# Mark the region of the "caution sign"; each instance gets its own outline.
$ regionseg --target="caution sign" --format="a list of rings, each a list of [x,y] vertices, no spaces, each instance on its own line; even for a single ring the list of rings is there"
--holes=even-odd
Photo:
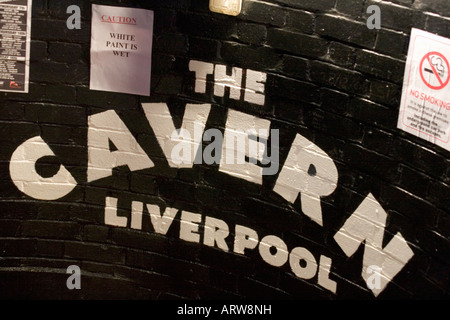
[[[412,30],[405,71],[401,102],[398,123],[398,128],[444,148],[450,152],[450,39],[439,36],[414,28]]]
[[[154,12],[146,9],[100,5],[92,4],[91,38],[91,58],[90,81],[90,89],[149,96],[150,92],[153,30]]]

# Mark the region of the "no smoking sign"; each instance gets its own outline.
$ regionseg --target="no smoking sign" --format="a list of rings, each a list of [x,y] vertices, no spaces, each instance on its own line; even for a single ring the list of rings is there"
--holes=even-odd
[[[430,52],[425,55],[421,61],[420,66],[420,75],[424,83],[430,88],[436,90],[440,90],[446,87],[450,80],[450,72],[449,74],[450,67],[449,63],[446,57],[442,54],[438,52]]]
[[[413,28],[411,32],[411,36],[405,70],[401,102],[397,127],[407,132],[450,151],[450,39],[421,30]]]

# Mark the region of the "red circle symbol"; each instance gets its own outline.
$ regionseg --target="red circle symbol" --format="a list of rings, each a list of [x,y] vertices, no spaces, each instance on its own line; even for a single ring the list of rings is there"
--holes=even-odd
[[[448,61],[445,56],[438,52],[430,52],[423,57],[420,64],[420,75],[424,83],[430,88],[435,90],[439,90],[444,88],[449,83],[450,79],[450,65]]]

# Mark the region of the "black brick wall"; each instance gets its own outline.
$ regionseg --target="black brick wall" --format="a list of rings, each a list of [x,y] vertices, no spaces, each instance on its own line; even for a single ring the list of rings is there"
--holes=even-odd
[[[99,4],[147,8],[155,11],[151,97],[144,97],[89,90],[91,1],[77,0],[33,0],[30,77],[30,92],[26,94],[0,93],[0,298],[101,299],[243,298],[322,299],[375,298],[361,277],[363,245],[349,259],[332,238],[368,194],[372,193],[388,214],[383,246],[399,231],[415,254],[377,299],[449,298],[450,152],[396,129],[406,57],[411,26],[450,38],[450,10],[448,1],[406,0],[386,1],[340,0],[244,0],[243,12],[237,18],[211,13],[206,0],[138,0],[94,1]],[[277,177],[267,176],[261,186],[219,172],[217,165],[196,165],[191,169],[174,169],[169,167],[142,110],[141,102],[167,102],[176,122],[181,122],[185,103],[213,103],[207,127],[224,128],[228,108],[271,120],[273,128],[280,128],[280,162],[284,162],[297,132],[312,141],[333,159],[339,174],[338,186],[332,194],[322,199],[323,228],[302,214],[300,200],[290,204],[272,191]],[[118,197],[118,215],[129,216],[132,200],[197,213],[226,221],[232,234],[237,224],[254,229],[261,239],[270,233],[283,239],[290,250],[298,246],[307,248],[318,260],[321,254],[333,259],[330,278],[338,283],[336,294],[317,285],[317,278],[306,280],[296,277],[287,264],[278,268],[264,262],[257,250],[250,250],[243,256],[179,238],[180,213],[166,235],[154,233],[148,214],[143,216],[143,230],[104,225],[105,197]],[[88,116],[114,109],[155,164],[153,169],[134,172],[122,167],[114,169],[111,177],[88,183],[86,175]],[[42,201],[26,196],[13,185],[9,173],[10,156],[20,144],[33,136],[41,136],[79,184],[72,192],[58,201]],[[195,76],[188,68],[191,59],[266,72],[265,104],[261,106],[193,92]],[[381,30],[369,30],[366,26],[366,7],[372,4],[380,5],[382,15]],[[82,290],[68,290],[66,268],[77,264],[82,270]],[[81,30],[68,30],[66,8],[75,4],[82,9]],[[42,174],[56,166],[48,158],[38,169]],[[226,241],[232,249],[232,236]]]

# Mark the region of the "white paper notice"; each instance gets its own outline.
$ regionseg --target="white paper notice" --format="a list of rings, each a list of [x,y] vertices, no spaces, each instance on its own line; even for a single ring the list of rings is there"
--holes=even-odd
[[[450,151],[450,66],[449,62],[450,58],[450,39],[442,37],[417,29],[412,29],[411,37],[406,65],[402,95],[398,123],[398,128],[442,147]]]
[[[152,10],[96,5],[92,5],[91,61],[90,78],[90,89],[125,93],[149,96],[150,92],[151,66],[154,14]]]

